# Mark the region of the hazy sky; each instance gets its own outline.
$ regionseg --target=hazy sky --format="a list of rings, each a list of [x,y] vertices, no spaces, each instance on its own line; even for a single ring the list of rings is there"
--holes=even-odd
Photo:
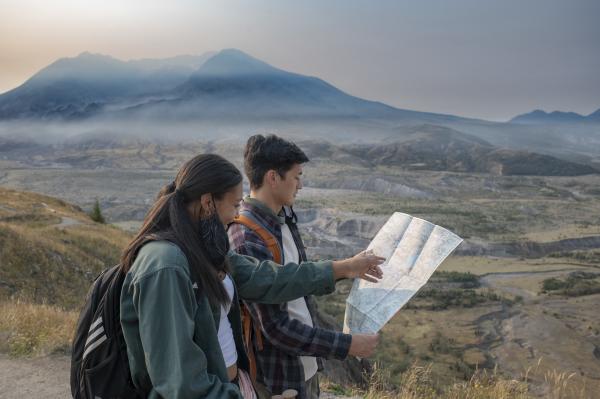
[[[0,93],[18,86],[34,73],[58,58],[76,55],[84,51],[106,54],[122,59],[167,57],[182,54],[196,54],[224,48],[237,48],[280,68],[322,78],[348,93],[403,108],[446,113],[497,120],[503,120],[535,108],[569,110],[585,114],[600,108],[600,0],[503,0],[325,1],[290,1],[114,0],[0,0]]]

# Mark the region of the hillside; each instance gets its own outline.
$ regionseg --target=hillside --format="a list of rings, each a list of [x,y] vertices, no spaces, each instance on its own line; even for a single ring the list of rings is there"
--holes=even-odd
[[[308,143],[309,152],[318,159],[324,157],[341,162],[351,162],[362,165],[397,167],[407,170],[425,170],[470,173],[485,173],[506,176],[526,175],[541,176],[573,176],[598,173],[596,169],[590,166],[564,160],[547,155],[526,151],[497,147],[475,136],[442,126],[425,124],[402,129],[401,137],[391,137],[379,144],[364,144],[335,146],[317,142]]]
[[[0,299],[16,299],[28,302],[52,304],[71,309],[76,309],[80,306],[92,280],[106,267],[116,264],[121,250],[129,239],[129,234],[113,226],[96,224],[79,208],[57,199],[42,195],[11,190],[0,187],[0,277]]]

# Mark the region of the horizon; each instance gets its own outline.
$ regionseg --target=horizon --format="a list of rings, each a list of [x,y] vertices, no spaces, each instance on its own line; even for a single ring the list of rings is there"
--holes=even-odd
[[[535,110],[571,112],[588,115],[600,108],[600,81],[595,75],[600,68],[600,46],[594,38],[600,36],[600,28],[595,22],[600,14],[600,3],[584,0],[568,3],[537,0],[523,4],[514,0],[492,5],[466,0],[459,0],[449,5],[440,1],[424,4],[411,1],[400,4],[384,1],[373,6],[355,2],[282,4],[259,1],[251,5],[231,0],[231,7],[219,7],[220,3],[206,2],[201,5],[182,0],[173,3],[109,2],[81,5],[64,0],[50,7],[33,0],[22,2],[3,0],[3,14],[0,18],[0,59],[3,69],[0,79],[0,94],[10,91],[59,58],[72,57],[82,53],[103,54],[125,61],[149,58],[160,59],[183,55],[198,55],[227,48],[235,48],[278,68],[300,74],[319,77],[351,95],[387,104],[396,108],[438,113],[502,122]]]

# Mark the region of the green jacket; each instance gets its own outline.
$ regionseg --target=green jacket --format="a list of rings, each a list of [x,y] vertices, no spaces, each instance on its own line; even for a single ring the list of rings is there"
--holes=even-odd
[[[165,241],[155,241],[143,246],[125,279],[121,294],[121,323],[127,348],[128,358],[134,384],[148,393],[150,398],[184,399],[211,398],[220,399],[241,397],[238,387],[228,381],[226,368],[217,337],[218,324],[220,319],[220,308],[211,306],[206,296],[201,294],[197,298],[185,255],[176,245]],[[335,284],[331,262],[306,262],[301,265],[288,264],[283,267],[268,261],[259,263],[256,259],[229,252],[229,257],[236,294],[228,317],[231,324],[238,353],[238,367],[247,369],[248,361],[243,347],[239,298],[262,303],[276,303],[285,302],[311,294],[321,295],[333,292]]]

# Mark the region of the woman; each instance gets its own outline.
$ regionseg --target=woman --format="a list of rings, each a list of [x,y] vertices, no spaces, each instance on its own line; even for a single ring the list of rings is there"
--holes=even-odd
[[[280,303],[311,294],[325,294],[333,291],[336,279],[360,277],[373,281],[382,274],[378,266],[384,259],[364,253],[342,261],[279,265],[269,262],[258,263],[255,259],[230,252],[225,227],[236,215],[242,195],[242,175],[235,166],[217,154],[197,155],[179,170],[174,182],[162,189],[138,233],[122,254],[122,266],[127,273],[121,295],[121,321],[134,385],[150,398],[242,398],[238,381],[247,381],[248,360],[243,348],[239,304],[239,298],[266,303]],[[372,339],[369,345],[373,346],[377,343]]]

